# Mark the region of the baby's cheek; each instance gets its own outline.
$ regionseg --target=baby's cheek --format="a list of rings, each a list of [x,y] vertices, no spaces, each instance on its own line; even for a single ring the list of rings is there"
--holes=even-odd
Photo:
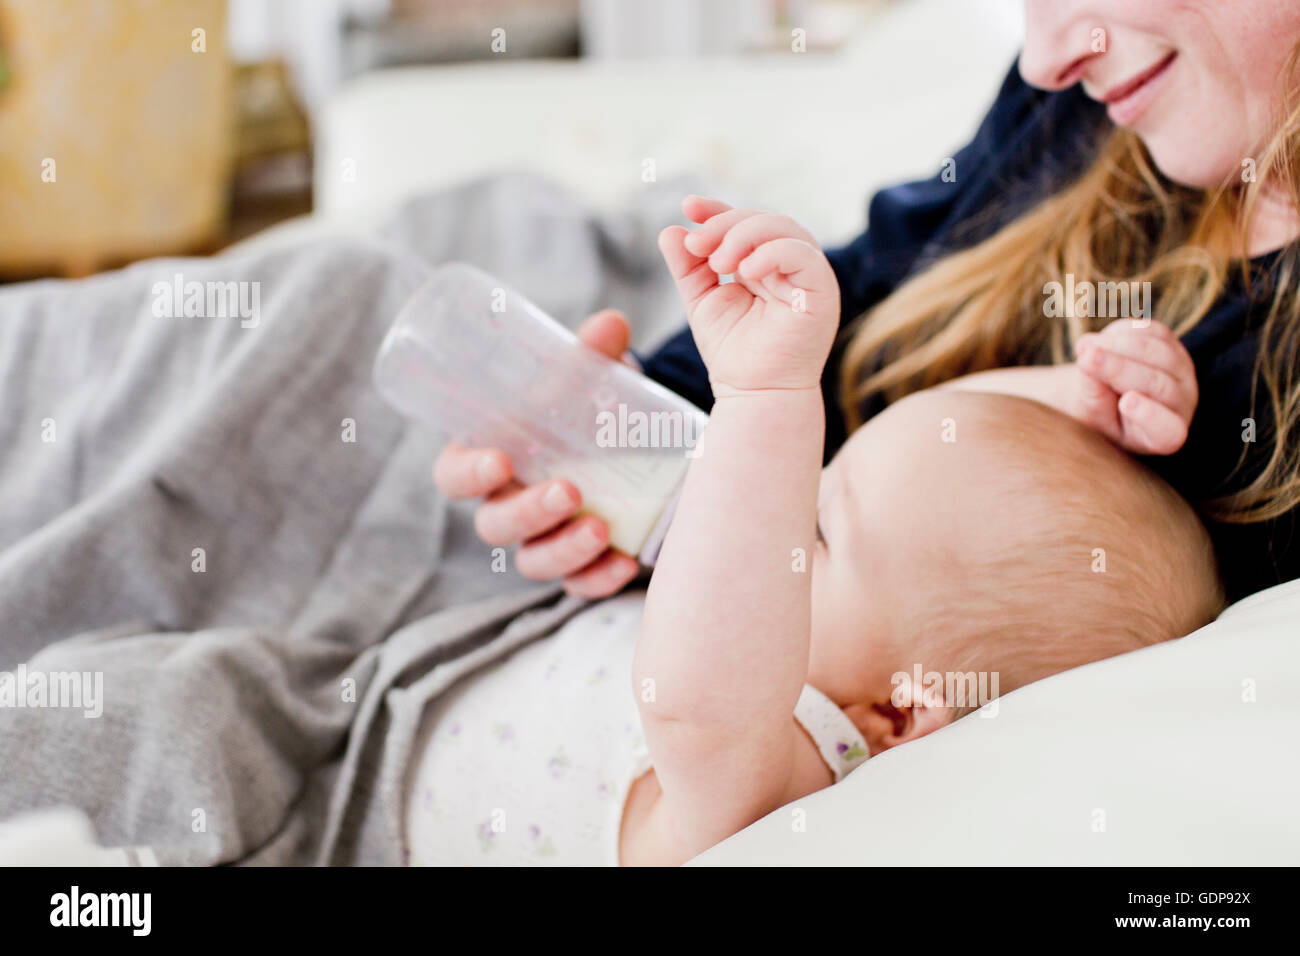
[[[819,543],[814,546],[808,571],[811,575],[811,651],[824,655],[836,623],[836,602],[832,584],[831,567],[825,547]]]

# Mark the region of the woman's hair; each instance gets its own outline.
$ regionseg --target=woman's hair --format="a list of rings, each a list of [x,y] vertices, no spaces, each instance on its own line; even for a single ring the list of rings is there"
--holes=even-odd
[[[1154,166],[1140,139],[1128,130],[1114,129],[1083,175],[977,245],[941,258],[849,325],[841,373],[842,403],[850,431],[862,423],[863,401],[877,394],[891,401],[918,390],[979,370],[1052,360],[1055,364],[1070,360],[1077,337],[1109,321],[1086,317],[1046,318],[1043,287],[1071,275],[1079,282],[1151,282],[1153,318],[1181,335],[1205,317],[1223,291],[1235,264],[1251,288],[1245,230],[1263,188],[1278,189],[1300,209],[1300,110],[1294,80],[1300,70],[1299,45],[1286,62],[1282,116],[1276,134],[1256,164],[1243,157],[1243,181],[1209,191],[1192,189],[1169,182]],[[1300,255],[1300,246],[1293,244],[1282,254],[1262,294],[1272,298],[1259,332],[1259,357],[1251,395],[1254,409],[1261,381],[1272,412],[1270,427],[1261,428],[1257,439],[1272,444],[1265,465],[1245,488],[1203,505],[1217,519],[1243,523],[1272,519],[1300,504]]]

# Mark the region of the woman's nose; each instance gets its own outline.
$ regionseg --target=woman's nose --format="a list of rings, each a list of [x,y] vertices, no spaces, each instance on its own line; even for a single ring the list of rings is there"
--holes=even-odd
[[[1068,88],[1079,80],[1088,62],[1104,54],[1107,47],[1106,29],[1096,9],[1097,5],[1089,0],[1025,0],[1025,40],[1019,61],[1019,68],[1023,79],[1032,86],[1051,91]]]

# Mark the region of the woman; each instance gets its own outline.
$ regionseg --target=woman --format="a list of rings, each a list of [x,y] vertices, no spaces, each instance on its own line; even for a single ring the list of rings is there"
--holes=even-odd
[[[1300,294],[1300,169],[1300,4],[1275,0],[1026,0],[1026,47],[972,143],[955,157],[955,165],[933,179],[882,191],[870,204],[870,229],[846,247],[828,253],[841,287],[843,333],[825,376],[828,457],[855,426],[904,394],[978,373],[989,390],[1021,392],[1025,375],[988,371],[1035,365],[1041,378],[1074,361],[1105,367],[1112,387],[1089,422],[1150,463],[1199,509],[1209,526],[1232,600],[1300,575],[1300,542],[1293,541],[1300,494]],[[593,597],[615,592],[637,573],[636,561],[607,548],[607,528],[594,516],[571,517],[581,504],[576,488],[561,480],[526,489],[511,481],[509,460],[500,452],[448,447],[434,469],[438,487],[450,497],[488,496],[475,518],[480,535],[494,545],[520,543],[516,566],[527,578],[563,577],[570,592]],[[1046,290],[1105,282],[1151,283],[1151,319],[1175,332],[1181,344],[1163,362],[1150,359],[1137,339],[1097,315],[1052,314]],[[712,403],[707,376],[687,330],[643,362],[646,373],[707,409]],[[582,340],[611,356],[622,355],[628,340],[626,320],[608,310],[587,320]],[[725,209],[696,200],[687,213],[702,222]]]

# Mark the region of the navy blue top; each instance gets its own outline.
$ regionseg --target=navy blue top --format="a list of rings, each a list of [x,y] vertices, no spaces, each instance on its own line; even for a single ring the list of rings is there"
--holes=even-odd
[[[1102,106],[1086,97],[1078,86],[1052,94],[1028,86],[1013,67],[972,142],[955,156],[955,181],[943,182],[943,176],[882,190],[869,203],[869,229],[846,246],[826,252],[841,286],[842,322],[853,320],[935,259],[981,241],[1085,169],[1110,127]],[[1270,448],[1271,417],[1263,389],[1252,413],[1251,390],[1257,352],[1256,330],[1267,311],[1267,300],[1250,294],[1238,276],[1203,320],[1182,338],[1196,365],[1200,398],[1185,445],[1177,454],[1143,459],[1194,504],[1244,486],[1261,468]],[[1295,511],[1274,521],[1236,526],[1207,519],[1229,595],[1232,600],[1300,576],[1300,547],[1295,546]],[[642,361],[648,375],[707,410],[713,403],[706,370],[687,327]],[[827,411],[827,461],[848,437],[837,394],[842,342],[831,355],[823,380]],[[1256,419],[1256,438],[1241,465],[1246,418]],[[1261,279],[1278,259],[1276,253],[1252,261],[1253,272]],[[866,418],[880,411],[886,402],[877,395],[863,409]]]

